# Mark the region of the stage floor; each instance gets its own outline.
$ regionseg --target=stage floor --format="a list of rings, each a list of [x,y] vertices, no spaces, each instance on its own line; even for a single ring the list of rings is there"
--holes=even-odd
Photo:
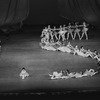
[[[80,91],[84,91],[82,90],[89,91],[96,91],[100,89],[100,74],[95,75],[92,77],[83,77],[78,79],[70,78],[72,79],[63,80],[65,79],[54,80],[50,80],[49,74],[52,74],[53,71],[59,71],[68,69],[71,71],[75,71],[79,72],[81,71],[85,71],[86,69],[95,68],[97,67],[97,61],[90,58],[85,58],[75,55],[73,55],[66,53],[51,51],[44,50],[39,46],[40,38],[40,37],[32,35],[35,33],[27,35],[20,34],[12,35],[11,35],[8,40],[4,41],[2,45],[2,49],[0,57],[0,93],[7,92],[31,92],[39,92],[52,91],[50,92],[57,91],[73,91],[71,90]],[[85,49],[90,48],[91,52],[92,51],[96,49],[99,53],[100,51],[100,40],[98,39],[89,39],[88,41],[84,40],[78,41],[80,40],[73,40],[75,41],[70,40],[70,41],[73,46],[78,45],[80,48],[80,46],[84,46]],[[22,67],[25,67],[27,71],[30,75],[30,77],[29,77],[24,80],[22,80],[19,76]]]

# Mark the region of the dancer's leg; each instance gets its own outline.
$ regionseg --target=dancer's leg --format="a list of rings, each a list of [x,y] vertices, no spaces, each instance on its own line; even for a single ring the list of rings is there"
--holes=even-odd
[[[69,38],[69,33],[67,33],[67,41]]]
[[[57,41],[58,39],[57,34],[55,34],[55,37]]]
[[[76,33],[75,31],[73,38],[74,41],[76,37]]]
[[[77,33],[78,35],[80,41],[81,39],[81,37],[79,32]]]
[[[84,34],[84,33],[83,31],[81,38],[80,36],[80,40],[83,38]]]
[[[86,40],[88,40],[88,37],[87,32],[85,32]]]
[[[62,41],[65,41],[65,34],[63,34],[62,37]]]
[[[61,37],[60,33],[59,36],[59,42],[61,38]]]

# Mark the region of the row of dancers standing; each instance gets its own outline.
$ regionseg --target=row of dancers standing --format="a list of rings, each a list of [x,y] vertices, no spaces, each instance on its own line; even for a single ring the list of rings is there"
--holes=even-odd
[[[77,21],[75,24],[75,25],[72,26],[70,22],[68,26],[64,25],[59,27],[60,28],[56,28],[54,25],[54,28],[51,28],[49,24],[47,28],[46,26],[45,29],[44,28],[41,35],[41,39],[42,37],[44,41],[48,42],[49,40],[49,42],[62,41],[68,40],[71,35],[71,37],[74,41],[75,40],[77,35],[80,41],[81,40],[82,40],[83,37],[87,38],[85,39],[88,40],[88,35],[87,31],[88,31],[87,25],[84,21],[82,25],[78,25]]]

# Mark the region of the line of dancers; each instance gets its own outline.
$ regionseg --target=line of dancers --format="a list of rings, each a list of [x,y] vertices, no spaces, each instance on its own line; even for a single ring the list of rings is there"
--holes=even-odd
[[[62,71],[58,72],[56,71],[52,73],[54,74],[49,74],[49,75],[53,81],[53,79],[64,79],[75,78],[79,78],[88,76],[92,76],[98,73],[98,71],[96,71],[93,69],[88,69],[90,70],[86,69],[85,72],[69,72],[68,68],[66,71]]]
[[[96,59],[99,63],[100,61],[100,55],[97,50],[94,50],[93,52],[89,49],[85,50],[87,49],[83,49],[85,48],[82,46],[79,48],[77,44],[75,47],[72,46],[70,42],[69,42],[65,45],[61,45],[61,43],[59,43],[59,46],[55,48],[54,44],[53,46],[51,45],[41,45],[42,50],[43,49],[55,51],[59,51],[72,54],[74,55],[78,55],[84,57],[89,57],[93,59]]]
[[[96,64],[99,64],[97,68],[93,69],[88,69],[90,70],[86,69],[85,72],[69,72],[68,68],[66,71],[59,71],[61,72],[54,71],[53,74],[49,74],[49,75],[51,78],[52,79],[65,79],[74,78],[78,78],[86,76],[92,76],[98,73],[98,69],[100,69],[100,55],[97,50],[92,51],[94,52],[90,51],[90,49],[85,50],[83,46],[80,47],[80,50],[76,44],[75,49],[70,43],[69,41],[68,44],[65,46],[58,47],[57,50],[60,51],[70,53],[72,54],[81,56],[86,57],[92,57],[90,58],[95,59],[99,62]]]
[[[49,24],[47,28],[46,26],[45,29],[44,28],[41,35],[42,41],[43,43],[44,41],[47,42],[51,42],[52,43],[58,41],[62,41],[69,40],[70,35],[72,39],[75,40],[77,35],[80,41],[81,40],[82,40],[83,37],[87,38],[85,39],[88,40],[88,36],[87,32],[88,30],[87,25],[84,21],[82,25],[78,25],[77,21],[75,24],[76,25],[71,25],[71,23],[68,24],[68,26],[64,25],[59,27],[60,28],[56,28],[54,25],[54,28],[51,28]]]
[[[99,65],[97,69],[96,68],[97,71],[93,70],[95,69],[89,69],[91,70],[86,69],[86,71],[84,73],[80,72],[70,72],[70,73],[67,71],[64,72],[68,74],[64,76],[63,73],[63,71],[59,72],[60,73],[56,72],[53,72],[52,76],[51,74],[48,75],[52,78],[50,79],[64,79],[73,78],[77,78],[85,76],[92,76],[96,74],[97,72],[98,74],[98,69],[100,68],[100,55],[97,50],[94,50],[93,52],[89,49],[84,49],[84,48],[82,45],[80,48],[76,45],[75,47],[72,46],[70,42],[69,42],[65,45],[64,46],[61,42],[57,44],[57,42],[54,44],[59,46],[55,48],[55,46],[53,45],[49,45],[52,43],[45,45],[41,45],[42,50],[43,49],[55,51],[60,51],[65,53],[69,53],[74,55],[78,55],[84,57],[89,57],[93,59],[96,59],[98,63],[96,64]]]
[[[62,71],[58,72],[56,71],[52,73],[54,74],[50,74],[48,75],[52,78],[50,79],[63,79],[74,78],[78,78],[86,76],[92,76],[98,73],[98,71],[93,70],[95,69],[91,69],[87,70],[87,68],[85,72],[69,72],[68,68],[66,71]],[[23,66],[22,70],[19,75],[20,76],[23,81],[25,78],[31,76],[29,74]]]

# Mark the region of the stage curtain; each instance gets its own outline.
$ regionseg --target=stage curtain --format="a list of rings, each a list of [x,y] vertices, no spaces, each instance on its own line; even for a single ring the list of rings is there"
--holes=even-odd
[[[73,12],[73,16],[72,20],[75,21],[82,21],[81,15],[80,14],[78,10],[77,9],[76,3],[75,0],[68,0],[69,2],[70,7],[72,14]]]
[[[12,28],[14,24],[15,25],[19,23],[21,23],[22,26],[22,23],[27,17],[29,13],[29,0],[0,0],[0,29],[11,27],[12,24]]]
[[[95,21],[94,25],[95,24],[100,25],[100,10],[97,5],[96,2],[96,0],[91,0],[89,0],[90,4],[91,7],[96,16]],[[98,1],[100,2],[99,0],[97,0]],[[99,6],[100,8],[100,5]]]
[[[59,12],[60,16],[61,16],[69,20],[73,18],[72,16],[73,16],[71,11],[68,10],[70,10],[70,6],[68,5],[66,4],[68,4],[68,0],[58,0],[59,6],[58,6],[60,13]],[[66,7],[66,5],[67,5],[67,6]]]
[[[29,1],[27,0],[0,0],[0,27],[1,25],[10,24],[14,24],[22,21],[28,16],[29,10]]]
[[[70,20],[71,21],[76,21],[80,22],[85,21],[91,24],[95,25],[100,26],[100,0],[58,0],[59,12],[59,14],[65,18]],[[61,5],[62,4],[64,5]]]

